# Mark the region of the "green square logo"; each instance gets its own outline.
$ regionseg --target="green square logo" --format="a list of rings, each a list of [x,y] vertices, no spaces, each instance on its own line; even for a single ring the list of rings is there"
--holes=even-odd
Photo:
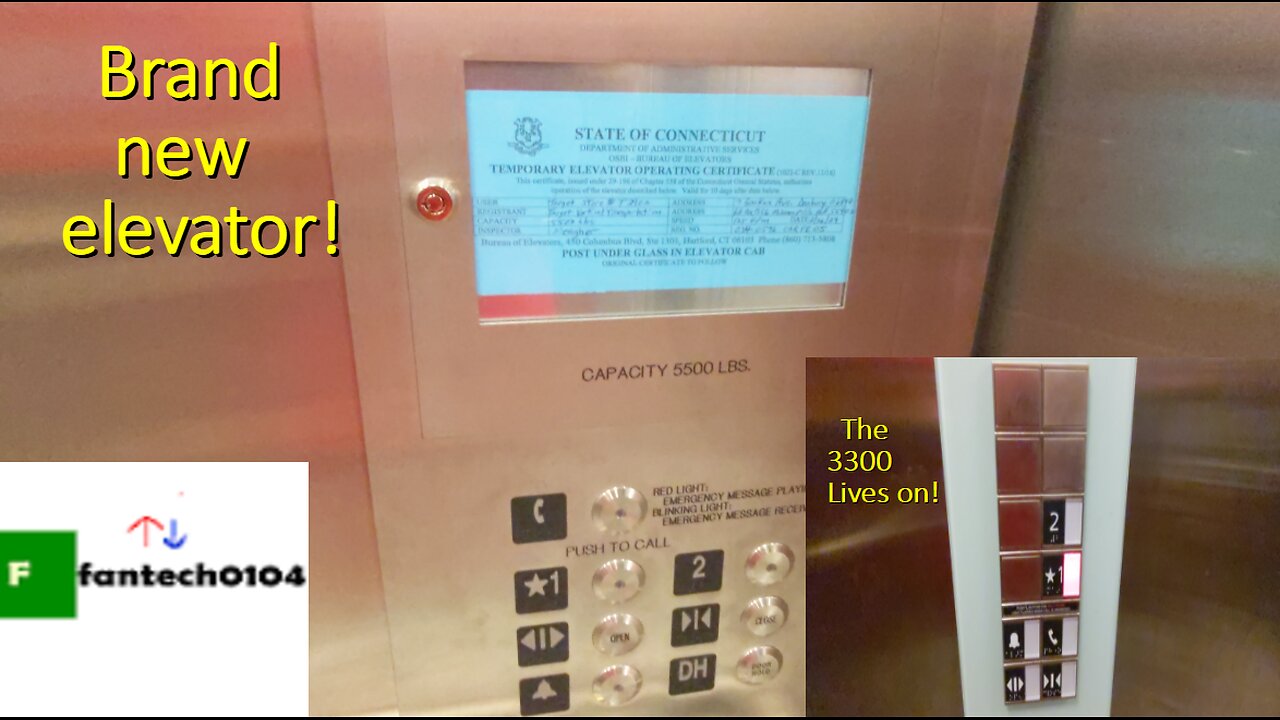
[[[76,568],[76,533],[71,531],[14,531],[0,533],[0,618],[76,618],[77,579]]]

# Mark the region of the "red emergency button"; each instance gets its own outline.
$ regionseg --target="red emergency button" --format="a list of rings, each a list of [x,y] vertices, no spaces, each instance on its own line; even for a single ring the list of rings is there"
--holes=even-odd
[[[428,220],[437,221],[445,219],[451,212],[453,205],[453,199],[451,194],[446,188],[436,185],[430,185],[423,188],[418,194],[416,204],[419,213]]]

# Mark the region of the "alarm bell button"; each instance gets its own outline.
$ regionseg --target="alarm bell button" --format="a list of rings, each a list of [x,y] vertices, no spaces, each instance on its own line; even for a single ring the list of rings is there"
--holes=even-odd
[[[629,665],[616,665],[604,669],[596,678],[593,683],[593,697],[599,704],[611,707],[623,705],[633,699],[639,692],[643,683],[642,676],[637,669]]]

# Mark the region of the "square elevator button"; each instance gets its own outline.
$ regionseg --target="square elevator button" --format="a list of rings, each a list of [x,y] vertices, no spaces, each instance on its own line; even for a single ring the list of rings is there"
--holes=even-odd
[[[675,556],[674,571],[674,584],[673,591],[676,596],[717,591],[721,590],[724,561],[724,550],[708,550],[699,552],[679,554]]]
[[[1041,492],[1042,484],[1042,440],[1037,437],[996,437],[996,448],[997,491],[999,495],[1024,494],[1037,494]]]
[[[1085,429],[1087,422],[1088,368],[1045,368],[1043,375],[1043,422],[1045,430],[1072,429]]]
[[[516,610],[517,614],[534,613],[565,609],[568,604],[568,572],[566,566],[533,570],[519,571],[514,574],[514,586]]]
[[[1042,557],[1041,595],[1045,598],[1063,597],[1064,576],[1064,569],[1063,554],[1047,554]]]
[[[516,634],[518,665],[522,667],[567,661],[569,656],[569,630],[567,621],[542,625],[527,626],[518,628]]]
[[[1043,492],[1048,493],[1080,493],[1084,491],[1086,452],[1086,439],[1083,435],[1045,436],[1043,443]]]
[[[1046,618],[1041,623],[1041,646],[1045,657],[1061,656],[1063,652],[1063,618]]]
[[[702,605],[675,609],[672,614],[671,631],[671,646],[678,647],[715,642],[718,638],[720,611],[719,604]]]
[[[1061,499],[1055,500],[1044,500],[1043,505],[1043,513],[1041,518],[1042,530],[1042,541],[1044,545],[1063,545],[1066,533],[1066,501]]]
[[[1042,532],[1042,509],[1040,500],[1019,500],[1015,501],[1000,501],[998,507],[999,546],[1001,550],[1031,550],[1040,548]]]
[[[1040,558],[1036,556],[1026,556],[1022,557],[1001,557],[1001,602],[1027,602],[1041,599],[1041,565]]]
[[[519,698],[521,715],[526,716],[567,711],[570,706],[570,679],[568,674],[554,675],[524,679],[519,682]]]
[[[520,544],[565,539],[567,535],[567,501],[565,493],[516,497],[511,500],[512,539],[515,543]]]
[[[997,429],[1011,429],[1038,430],[1041,426],[1042,401],[1041,392],[1041,370],[1037,367],[1025,367],[996,365],[993,370],[995,417],[995,425]]]
[[[1036,619],[1008,622],[1003,623],[1003,655],[1005,660],[1038,659],[1040,655],[1040,620]]]
[[[1005,702],[1020,702],[1027,699],[1027,683],[1026,681],[1027,667],[1016,667],[1012,668],[1005,668],[1004,677]]]
[[[671,696],[706,691],[713,689],[715,684],[716,654],[701,655],[675,659],[670,662],[669,679],[669,693]]]
[[[1061,663],[1047,663],[1041,666],[1041,689],[1040,693],[1042,698],[1050,698],[1061,697],[1063,692],[1063,668]]]

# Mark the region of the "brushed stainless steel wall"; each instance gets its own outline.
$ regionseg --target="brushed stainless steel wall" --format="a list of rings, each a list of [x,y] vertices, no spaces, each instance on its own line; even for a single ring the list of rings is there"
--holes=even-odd
[[[306,258],[73,258],[61,247],[61,225],[72,214],[101,212],[104,197],[116,200],[122,212],[170,216],[222,212],[233,203],[247,213],[314,214],[332,195],[309,6],[302,4],[0,5],[0,43],[6,63],[0,74],[0,322],[0,460],[194,461],[305,460],[310,462],[310,555],[311,711],[341,714],[395,708],[391,661],[368,487],[341,259],[311,251]],[[140,57],[230,58],[241,63],[263,55],[270,40],[281,44],[281,98],[277,101],[105,101],[98,92],[101,45],[125,44]],[[240,179],[119,179],[115,174],[116,139],[123,134],[158,140],[167,136],[249,138],[252,144]]]
[[[927,358],[810,358],[807,367],[807,425],[808,541],[806,558],[809,624],[807,628],[808,714],[829,716],[960,715],[963,711],[947,520],[944,504],[908,504],[838,505],[827,502],[827,451],[858,446],[844,441],[840,419],[853,413],[890,427],[888,439],[877,446],[891,451],[895,464],[884,477],[871,480],[859,473],[848,476],[849,486],[924,487],[943,480],[933,359]]]
[[[1280,70],[1280,6],[1270,3],[1042,3],[1041,17],[989,281],[977,349],[983,355],[1090,355],[1094,354],[1272,356],[1280,352]]]
[[[1280,713],[1280,524],[1280,360],[1139,359],[1112,710],[1116,715],[1275,715]]]

